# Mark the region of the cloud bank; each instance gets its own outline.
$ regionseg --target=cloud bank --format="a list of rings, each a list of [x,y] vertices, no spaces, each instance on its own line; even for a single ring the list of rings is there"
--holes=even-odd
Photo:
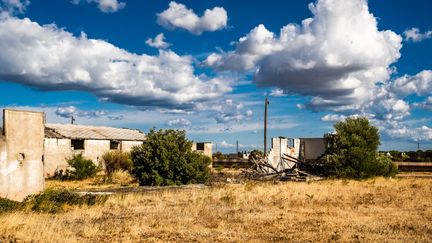
[[[314,109],[353,109],[370,101],[373,97],[370,91],[374,89],[377,82],[386,82],[392,72],[390,65],[398,60],[400,53],[402,38],[390,30],[378,31],[376,18],[369,12],[366,0],[355,0],[351,1],[339,0],[321,0],[314,4],[308,6],[314,17],[303,20],[301,24],[289,24],[281,28],[278,36],[261,25],[254,28],[245,36],[238,40],[235,50],[221,53],[214,53],[208,56],[204,62],[207,66],[220,70],[243,71],[255,71],[254,79],[256,84],[261,87],[278,87],[288,93],[313,97],[307,107]]]
[[[208,78],[203,75],[198,76],[194,74],[193,60],[191,56],[180,56],[169,50],[160,50],[159,55],[153,56],[144,54],[140,55],[129,52],[102,40],[90,39],[83,33],[78,37],[52,24],[42,26],[28,18],[20,19],[8,15],[0,17],[0,79],[35,87],[41,90],[76,90],[89,92],[104,100],[129,105],[145,107],[160,107],[186,109],[194,107],[196,103],[216,98],[232,90],[223,80],[216,78]]]

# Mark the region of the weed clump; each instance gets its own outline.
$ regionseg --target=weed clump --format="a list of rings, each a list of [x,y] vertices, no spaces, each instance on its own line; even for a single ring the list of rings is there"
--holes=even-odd
[[[111,174],[109,177],[110,182],[116,184],[123,186],[126,186],[132,183],[134,180],[133,176],[127,171],[121,170],[117,170],[112,173]]]
[[[20,204],[20,203],[15,201],[4,198],[0,198],[0,213],[9,212],[9,211],[13,211],[19,208]]]
[[[109,151],[111,152],[106,152],[102,157],[105,167],[105,169],[108,175],[110,175],[119,170],[126,171],[130,173],[132,170],[132,166],[133,166],[131,158],[129,153],[120,151]]]
[[[19,210],[39,212],[48,213],[58,213],[66,211],[74,206],[92,206],[98,204],[104,204],[108,198],[106,195],[90,195],[92,194],[81,195],[62,189],[58,189],[54,190],[47,190],[39,194],[29,196],[22,201],[23,202],[18,202],[3,198],[0,198],[0,213],[10,212]]]

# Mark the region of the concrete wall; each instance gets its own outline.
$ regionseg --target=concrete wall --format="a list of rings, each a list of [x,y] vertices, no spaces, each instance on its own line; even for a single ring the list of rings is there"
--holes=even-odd
[[[121,141],[120,147],[121,151],[126,152],[130,152],[132,148],[132,147],[142,145],[143,143],[143,141]]]
[[[84,150],[74,150],[74,153],[81,153],[85,158],[90,159],[97,165],[101,165],[102,155],[107,152],[110,151],[110,141],[108,140],[85,140],[84,143]]]
[[[101,165],[102,161],[102,155],[110,150],[110,140],[84,140],[84,150],[72,150],[71,145],[71,140],[67,139],[45,138],[45,172],[46,176],[53,176],[57,170],[65,170],[68,166],[66,159],[71,157],[75,154],[82,154],[85,158],[90,159],[97,165]],[[124,152],[130,152],[133,146],[142,144],[142,141],[120,141],[119,149]]]
[[[196,151],[201,153],[211,158],[212,158],[212,143],[207,142],[205,143],[204,144],[204,150],[197,150],[197,143],[193,143],[192,147],[192,151]]]
[[[44,150],[44,114],[40,112],[34,112],[10,110],[4,110],[3,119],[4,136],[0,136],[0,197],[5,197],[14,200],[22,201],[27,195],[38,193],[44,189],[44,172],[42,159]]]
[[[294,166],[294,163],[290,162],[285,162],[280,158],[284,155],[282,154],[287,154],[292,156],[296,158],[298,158],[299,154],[300,143],[300,139],[294,139],[294,147],[289,147],[288,140],[287,138],[281,138],[275,137],[277,138],[272,138],[272,146],[267,156],[268,158],[268,162],[275,168],[279,171],[290,168]]]
[[[44,153],[45,175],[48,177],[53,176],[55,172],[61,170],[65,171],[68,166],[65,158],[72,157],[71,141],[72,140],[68,139],[45,138],[45,143],[44,141],[45,146]]]
[[[192,146],[192,151],[197,151],[197,152],[202,154],[212,159],[213,154],[212,151],[212,143],[208,142],[205,142],[204,145],[204,150],[197,150],[197,143],[193,143]],[[213,166],[212,162],[208,167],[210,168],[214,167]]]
[[[314,160],[321,156],[325,151],[325,143],[324,138],[300,138],[302,146],[304,145],[304,152],[305,150],[304,158],[306,161],[310,160]]]

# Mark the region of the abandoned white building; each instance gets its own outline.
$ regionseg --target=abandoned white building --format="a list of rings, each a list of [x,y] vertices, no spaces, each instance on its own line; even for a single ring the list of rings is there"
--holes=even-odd
[[[45,175],[52,176],[57,170],[65,170],[68,165],[66,160],[76,154],[82,154],[84,158],[91,159],[96,165],[101,165],[101,159],[103,154],[109,151],[117,150],[125,152],[129,152],[133,146],[142,144],[145,140],[145,134],[139,130],[98,126],[89,126],[66,124],[45,124],[45,130],[44,153]]]
[[[44,189],[43,157],[44,129],[45,117],[43,112],[33,112],[5,109],[3,112],[3,125],[0,136],[0,197],[7,198],[14,200],[21,201],[28,195],[40,192]]]
[[[64,170],[68,167],[67,160],[75,154],[82,154],[84,158],[91,159],[96,165],[102,165],[102,155],[107,152],[117,150],[124,152],[129,152],[133,146],[142,144],[146,138],[145,134],[139,130],[131,129],[96,126],[89,126],[66,124],[45,124],[45,131],[44,154],[44,169],[46,177],[52,176],[57,171]],[[208,156],[211,158],[212,154],[212,143],[208,142],[193,143],[192,150]]]
[[[326,144],[324,138],[295,138],[277,137],[272,139],[272,147],[268,154],[268,162],[279,171],[286,169],[286,166],[292,166],[292,162],[284,163],[282,161],[283,154],[286,154],[306,162],[315,160],[325,153]]]
[[[39,112],[4,109],[3,114],[3,125],[0,129],[0,197],[7,198],[20,201],[30,194],[34,194],[44,189],[44,178],[53,175],[58,170],[65,170],[68,165],[66,160],[76,154],[82,154],[85,158],[90,159],[100,166],[102,156],[105,152],[115,150],[130,151],[133,146],[142,144],[146,138],[145,134],[139,130],[97,126],[89,126],[66,124],[45,124],[45,113]],[[202,143],[193,143],[192,150],[212,157],[212,143],[207,141]]]

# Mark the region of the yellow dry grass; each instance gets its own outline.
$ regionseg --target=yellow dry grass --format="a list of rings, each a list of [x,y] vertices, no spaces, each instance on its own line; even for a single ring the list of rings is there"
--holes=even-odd
[[[77,207],[68,212],[54,215],[33,213],[16,212],[0,215],[0,234],[4,238],[43,242],[144,242],[174,241],[185,242],[195,241],[238,242],[301,242],[310,241],[327,242],[331,241],[350,242],[432,242],[432,180],[407,178],[399,179],[390,179],[378,178],[373,180],[357,181],[331,180],[307,183],[284,182],[274,183],[249,182],[241,184],[228,184],[201,189],[149,192],[141,194],[115,195],[109,198],[106,204],[92,207]]]

